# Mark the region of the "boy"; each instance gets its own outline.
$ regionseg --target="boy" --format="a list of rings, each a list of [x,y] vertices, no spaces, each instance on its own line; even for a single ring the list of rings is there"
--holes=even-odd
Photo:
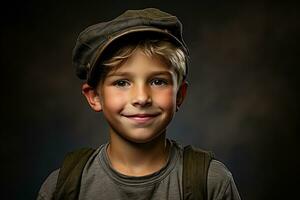
[[[46,179],[39,192],[38,199],[240,199],[231,174],[221,162],[214,160],[210,154],[191,148],[184,148],[172,140],[166,139],[166,128],[184,100],[187,89],[186,77],[187,73],[187,48],[182,37],[182,25],[176,17],[154,8],[150,8],[142,10],[129,10],[111,21],[98,24],[89,27],[80,34],[73,52],[73,61],[76,68],[78,77],[85,80],[82,86],[82,92],[92,109],[97,112],[102,112],[109,125],[109,142],[101,146],[95,151],[86,149],[68,155],[60,169],[55,171]]]

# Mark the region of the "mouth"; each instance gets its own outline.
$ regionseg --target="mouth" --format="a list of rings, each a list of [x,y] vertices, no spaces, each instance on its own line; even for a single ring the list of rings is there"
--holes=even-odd
[[[123,115],[123,116],[136,123],[141,124],[147,123],[151,121],[156,118],[159,114],[160,113],[156,113],[152,114],[139,114],[127,115]]]

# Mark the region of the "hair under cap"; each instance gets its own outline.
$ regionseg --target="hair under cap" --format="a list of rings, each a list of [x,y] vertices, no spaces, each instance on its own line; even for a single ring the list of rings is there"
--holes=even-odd
[[[188,55],[188,50],[182,36],[182,25],[177,17],[155,8],[147,8],[140,10],[128,10],[119,16],[110,21],[100,23],[90,26],[80,33],[73,51],[73,66],[75,67],[77,76],[81,79],[86,80],[92,86],[96,84],[94,82],[95,78],[95,69],[100,61],[105,49],[118,39],[124,38],[135,33],[141,35],[146,33],[149,35],[154,35],[168,37],[172,42],[178,46]]]

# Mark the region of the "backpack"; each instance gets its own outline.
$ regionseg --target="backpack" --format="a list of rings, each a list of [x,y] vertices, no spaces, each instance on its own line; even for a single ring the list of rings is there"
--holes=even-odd
[[[183,175],[182,179],[183,183],[183,200],[207,200],[207,177],[208,169],[210,162],[214,157],[212,152],[202,150],[189,145],[184,147],[183,164]],[[89,158],[95,151],[95,149],[89,148],[84,148],[76,151],[71,152],[67,154],[60,169],[55,192],[54,197],[55,200],[67,199],[70,200],[77,200],[79,196],[80,187],[81,181],[81,176],[84,168]]]

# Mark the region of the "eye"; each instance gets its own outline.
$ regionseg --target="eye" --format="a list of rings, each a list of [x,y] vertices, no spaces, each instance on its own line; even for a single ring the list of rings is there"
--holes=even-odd
[[[151,85],[157,86],[161,86],[169,84],[168,83],[168,81],[163,79],[154,79],[151,81]]]
[[[113,85],[119,87],[126,87],[130,85],[130,83],[126,80],[119,80],[115,81]]]

